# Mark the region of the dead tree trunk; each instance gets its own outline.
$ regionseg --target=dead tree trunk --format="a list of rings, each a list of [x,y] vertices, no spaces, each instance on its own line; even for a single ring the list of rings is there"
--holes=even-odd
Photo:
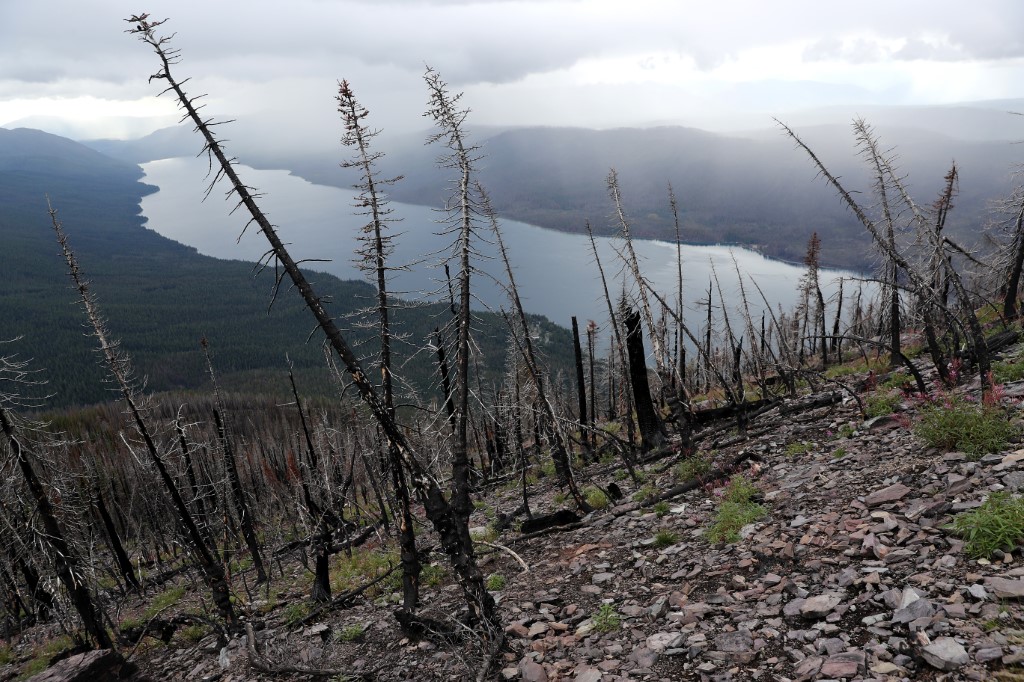
[[[131,380],[132,373],[128,358],[118,352],[118,343],[110,340],[94,298],[81,274],[77,261],[69,245],[56,211],[51,206],[50,211],[51,220],[72,279],[78,291],[89,322],[109,370],[131,415],[138,435],[143,439],[146,449],[173,504],[212,593],[213,601],[229,628],[236,626],[236,617],[230,599],[229,588],[224,570],[209,549],[174,480],[167,469],[150,431]]]
[[[216,159],[220,174],[230,182],[232,192],[247,210],[271,246],[271,255],[283,268],[283,276],[290,278],[334,350],[346,367],[358,392],[407,469],[412,483],[429,519],[438,533],[442,547],[450,560],[466,599],[472,621],[486,625],[492,632],[501,633],[500,620],[493,598],[486,590],[483,575],[476,561],[468,524],[468,494],[461,496],[464,505],[446,499],[437,481],[419,461],[405,434],[392,417],[364,372],[359,361],[317,294],[283,244],[269,220],[259,207],[248,187],[242,181],[212,132],[209,121],[202,119],[195,107],[194,100],[185,94],[179,82],[172,77],[171,68],[176,52],[168,54],[166,46],[169,39],[156,36],[155,31],[160,22],[149,22],[146,16],[132,16],[128,21],[133,27],[130,31],[155,50],[160,62],[160,70],[152,77],[164,81],[205,141],[205,150]]]
[[[588,420],[586,385],[585,380],[581,345],[577,319],[574,315],[571,319],[577,386],[577,396],[581,442],[585,451],[590,451],[589,427]]]
[[[14,429],[14,425],[6,409],[0,406],[0,428],[7,440],[35,504],[48,543],[52,549],[51,556],[58,576],[83,623],[84,628],[97,647],[103,649],[112,648],[113,643],[103,624],[102,618],[88,590],[84,575],[79,571],[79,557],[65,538],[50,500],[29,460],[30,454],[23,446]]]
[[[642,335],[640,314],[631,309],[625,313],[626,341],[629,358],[629,370],[638,425],[641,436],[643,449],[647,451],[660,446],[666,441],[664,426],[653,404],[648,381],[648,373]]]
[[[135,573],[132,564],[117,532],[116,527],[108,511],[102,493],[97,485],[95,492],[94,505],[103,525],[110,548],[122,577],[129,589],[136,591],[142,588]]]

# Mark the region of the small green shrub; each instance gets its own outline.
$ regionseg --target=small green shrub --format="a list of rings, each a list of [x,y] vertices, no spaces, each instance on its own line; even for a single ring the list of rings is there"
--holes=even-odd
[[[1024,499],[1014,497],[1005,491],[993,493],[979,508],[957,514],[949,528],[965,540],[964,548],[968,555],[975,558],[989,558],[996,549],[1013,549],[1019,540],[1024,539]]]
[[[668,514],[670,510],[670,504],[666,501],[660,501],[653,506],[653,510],[656,515],[661,518]]]
[[[674,470],[675,475],[678,480],[685,481],[694,479],[707,473],[711,468],[712,464],[711,459],[702,454],[694,454],[694,455],[678,463]]]
[[[421,582],[426,585],[432,587],[436,587],[442,584],[445,574],[445,570],[441,566],[430,564],[422,567],[420,578]]]
[[[993,378],[995,382],[1000,383],[1015,382],[1024,379],[1024,359],[1018,358],[1011,360],[997,362],[992,365]]]
[[[186,592],[185,587],[179,586],[169,589],[155,596],[146,608],[142,617],[142,621],[148,621],[164,610],[178,603],[184,596]]]
[[[208,626],[197,624],[183,628],[180,632],[181,639],[186,643],[193,645],[197,644],[209,631]]]
[[[23,665],[16,680],[26,680],[40,673],[47,668],[49,663],[48,658],[44,657],[37,657],[39,658],[34,658]]]
[[[359,624],[352,624],[343,628],[338,632],[336,637],[338,641],[345,642],[354,642],[359,641],[365,636],[365,628]]]
[[[628,472],[624,469],[617,469],[614,475],[615,480],[620,481],[625,480],[629,476]]]
[[[730,480],[725,492],[725,501],[740,503],[748,502],[756,495],[760,493],[759,489],[743,475],[734,475]]]
[[[310,613],[310,605],[306,602],[301,601],[294,602],[285,607],[281,615],[287,626],[292,627],[298,624]]]
[[[486,583],[486,588],[491,591],[498,591],[504,589],[507,583],[506,579],[503,575],[495,573],[488,576]]]
[[[661,529],[656,532],[653,545],[657,548],[665,548],[674,545],[678,540],[678,535],[673,531],[666,529]]]
[[[946,450],[962,451],[974,460],[984,454],[1002,451],[1016,434],[1015,428],[1008,420],[1005,414],[997,408],[971,405],[961,400],[954,400],[946,405],[928,407],[922,410],[921,417],[914,430],[916,435],[931,446]]]
[[[800,441],[796,442],[793,442],[787,445],[783,453],[788,457],[795,457],[806,453],[813,449],[813,444],[806,441]]]
[[[745,526],[763,517],[768,513],[765,507],[751,500],[760,490],[740,474],[731,479],[717,513],[714,521],[705,533],[705,537],[712,543],[725,542],[729,543],[739,541],[739,531]]]
[[[892,413],[900,403],[900,398],[898,394],[892,393],[879,393],[869,396],[865,402],[865,413],[868,418],[872,418],[887,415]]]
[[[568,496],[564,492],[558,491],[553,494],[553,500],[555,504],[560,505],[566,502]]]
[[[593,615],[591,619],[593,626],[595,632],[604,633],[608,633],[619,629],[622,620],[612,604],[608,603],[603,603]]]
[[[650,483],[642,487],[633,494],[633,500],[637,502],[641,502],[655,495],[658,491],[656,487]]]
[[[832,458],[839,459],[847,455],[847,451],[845,448],[840,446],[834,449],[832,453]]]
[[[375,579],[401,561],[398,552],[394,550],[360,548],[353,551],[351,558],[342,552],[335,556],[331,569],[331,592],[339,593],[349,591]],[[368,596],[373,597],[383,594],[389,594],[401,588],[401,572],[396,570],[388,577],[367,591]]]
[[[585,499],[588,504],[595,509],[602,509],[608,506],[609,501],[605,493],[599,489],[595,488],[588,488],[584,493]]]
[[[913,378],[900,372],[894,372],[884,381],[878,384],[878,389],[882,391],[889,392],[896,390],[902,390],[912,384]]]
[[[844,424],[838,429],[837,435],[839,438],[848,439],[853,437],[855,433],[855,429],[852,425],[848,424]]]
[[[544,477],[554,477],[556,473],[556,468],[555,464],[553,460],[547,460],[541,465],[540,470]]]

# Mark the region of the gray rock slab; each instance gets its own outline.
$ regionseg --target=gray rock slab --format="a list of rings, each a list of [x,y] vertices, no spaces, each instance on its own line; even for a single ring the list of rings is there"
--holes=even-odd
[[[996,577],[989,577],[985,579],[985,586],[998,598],[1013,598],[1018,599],[1024,597],[1024,580],[1014,580]]]
[[[800,608],[800,615],[805,618],[814,619],[824,618],[827,615],[841,603],[842,599],[841,595],[834,593],[826,593],[806,599]]]
[[[963,646],[950,637],[941,637],[936,639],[930,644],[923,648],[921,654],[923,659],[934,668],[944,671],[954,671],[970,662],[969,656]]]
[[[912,491],[910,488],[900,483],[897,483],[872,493],[865,497],[864,503],[869,507],[876,506],[900,500]]]

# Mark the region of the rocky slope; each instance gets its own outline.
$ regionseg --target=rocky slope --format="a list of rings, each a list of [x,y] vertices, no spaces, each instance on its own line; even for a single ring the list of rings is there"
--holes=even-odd
[[[741,529],[737,542],[712,544],[704,537],[720,508],[726,481],[711,481],[670,501],[667,508],[640,507],[629,499],[641,486],[626,479],[615,464],[595,465],[581,472],[582,485],[617,483],[627,495],[619,506],[599,510],[579,524],[525,539],[510,529],[480,545],[485,571],[492,574],[509,644],[486,679],[606,682],[642,680],[1020,680],[1024,658],[1024,563],[1021,548],[986,559],[971,559],[947,526],[956,514],[978,507],[991,492],[1024,487],[1024,451],[1018,443],[973,461],[965,454],[927,448],[912,431],[919,405],[905,399],[896,415],[863,422],[853,400],[785,415],[784,404],[760,414],[742,437],[717,423],[698,436],[701,453],[721,466],[741,459],[740,472],[760,490],[757,500],[768,514]],[[297,564],[284,562],[267,592],[252,596],[256,651],[243,635],[221,648],[212,634],[190,644],[178,635],[167,646],[149,639],[133,656],[147,674],[159,680],[215,680],[312,679],[301,670],[326,670],[338,680],[460,680],[477,678],[486,645],[460,631],[448,641],[404,637],[387,607],[393,597],[369,593],[299,625],[289,610],[303,603],[309,574]],[[449,619],[461,609],[459,590],[440,570],[438,584],[424,588],[425,613]],[[519,505],[521,493],[509,486],[486,491],[473,520],[480,524]],[[663,490],[678,482],[675,465],[681,456],[676,453],[646,465],[644,487]],[[535,512],[557,508],[557,491],[542,481],[531,503]],[[1002,402],[1016,423],[1024,385],[1007,385]]]

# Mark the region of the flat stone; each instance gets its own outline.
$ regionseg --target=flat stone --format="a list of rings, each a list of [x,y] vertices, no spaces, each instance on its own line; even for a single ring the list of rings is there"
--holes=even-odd
[[[592,578],[592,582],[594,585],[598,585],[609,582],[614,579],[615,575],[614,573],[603,572],[595,574]]]
[[[981,601],[985,600],[988,597],[987,592],[983,586],[979,584],[973,584],[967,587],[968,593],[975,599]]]
[[[1004,486],[1013,492],[1024,488],[1024,471],[1012,471],[1004,476],[1002,480]]]
[[[897,483],[872,493],[865,497],[864,504],[869,507],[876,506],[900,500],[912,491],[910,488],[900,483]]]
[[[733,632],[727,632],[717,635],[714,640],[714,648],[719,651],[732,653],[737,652],[750,652],[753,648],[753,638],[751,634],[748,630],[743,629]]]
[[[893,623],[909,623],[920,618],[927,618],[932,616],[936,612],[936,608],[930,600],[922,598],[914,601],[909,605],[894,612],[892,619]]]
[[[646,645],[648,649],[660,653],[670,648],[675,648],[681,645],[684,638],[682,633],[678,632],[660,632],[648,636],[646,640]]]
[[[602,671],[589,667],[584,668],[580,668],[576,670],[575,678],[576,682],[601,682],[603,675]]]
[[[842,599],[841,595],[834,593],[827,593],[806,599],[800,608],[800,613],[803,617],[813,619],[822,618],[829,614],[833,609],[841,603]]]
[[[537,637],[547,632],[549,628],[547,624],[539,621],[532,624],[529,629],[527,636],[532,639]]]
[[[823,657],[813,656],[805,659],[798,664],[794,669],[794,674],[797,679],[803,680],[816,678],[824,662]]]
[[[992,593],[998,598],[1013,598],[1018,599],[1024,597],[1024,580],[1016,580],[994,577],[989,577],[985,579],[985,584]]]
[[[659,652],[658,652],[646,647],[639,647],[630,654],[629,658],[635,661],[640,668],[650,668],[656,663],[659,657]]]
[[[548,677],[547,673],[542,665],[529,658],[525,658],[520,661],[518,668],[521,678],[526,682],[548,682]]]
[[[859,676],[861,671],[866,666],[866,658],[863,652],[858,651],[856,652],[846,652],[833,655],[828,657],[823,664],[818,674],[824,678],[844,678],[851,679]]]
[[[963,646],[950,637],[939,637],[921,650],[922,658],[933,667],[945,671],[954,671],[970,662],[970,658]]]

